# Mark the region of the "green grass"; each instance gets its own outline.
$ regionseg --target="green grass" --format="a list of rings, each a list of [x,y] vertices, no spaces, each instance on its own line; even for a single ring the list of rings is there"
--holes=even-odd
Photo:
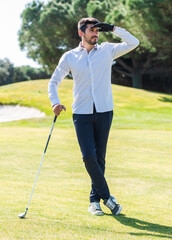
[[[172,150],[171,146],[172,138],[172,120],[171,96],[167,95],[117,86],[113,86],[114,98],[114,119],[110,134],[107,152],[107,165],[106,176],[111,191],[117,198],[123,207],[122,215],[115,217],[101,204],[106,215],[99,217],[92,216],[87,212],[90,181],[84,167],[76,138],[71,116],[72,90],[72,81],[64,81],[60,87],[60,94],[67,108],[67,112],[62,114],[57,120],[44,160],[27,216],[25,220],[19,219],[18,214],[25,211],[49,133],[53,118],[52,110],[47,95],[47,80],[40,80],[8,85],[0,88],[0,104],[19,104],[27,106],[33,106],[45,112],[47,116],[42,119],[36,119],[0,124],[0,229],[0,240],[30,239],[45,240],[63,239],[90,240],[124,240],[129,239],[133,240],[172,239],[171,212],[171,162]]]
[[[113,124],[115,128],[122,129],[147,129],[172,130],[172,120],[171,116],[172,112],[172,96],[170,95],[158,93],[153,93],[146,91],[131,88],[127,88],[122,86],[113,85],[114,105],[114,117]],[[39,80],[37,81],[30,81],[12,84],[0,87],[0,104],[18,104],[26,106],[35,107],[42,111],[46,113],[47,117],[46,119],[31,121],[26,120],[13,123],[4,123],[3,126],[27,126],[43,127],[49,125],[53,114],[48,97],[47,89],[48,87],[48,80]],[[60,86],[59,91],[59,95],[62,102],[66,107],[67,111],[59,117],[58,122],[59,126],[69,128],[73,125],[71,116],[72,114],[71,108],[72,102],[72,96],[73,80],[64,80]]]

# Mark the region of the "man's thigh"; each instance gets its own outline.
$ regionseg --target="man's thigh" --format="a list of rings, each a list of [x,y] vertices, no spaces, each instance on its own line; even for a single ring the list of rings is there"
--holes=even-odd
[[[91,114],[84,115],[80,114],[73,114],[73,119],[75,127],[77,137],[80,147],[82,153],[82,157],[84,158],[92,156],[96,156],[95,148],[94,135],[94,134],[93,115]]]
[[[110,129],[113,117],[113,111],[109,111],[111,112],[99,113],[95,114],[97,115],[94,128],[94,133],[95,143],[96,153],[99,160],[99,158],[103,158],[105,159],[106,152],[106,148],[109,134]]]

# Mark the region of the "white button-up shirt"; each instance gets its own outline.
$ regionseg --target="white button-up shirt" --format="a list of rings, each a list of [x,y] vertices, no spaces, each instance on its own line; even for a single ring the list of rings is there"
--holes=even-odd
[[[97,112],[105,112],[113,110],[113,98],[111,84],[111,69],[113,60],[127,53],[137,47],[139,40],[137,39],[128,32],[121,28],[117,27],[113,32],[116,36],[120,37],[123,41],[122,43],[112,43],[104,42],[99,45],[97,43],[94,48],[88,53],[86,49],[81,47],[81,43],[78,47],[63,54],[49,82],[48,88],[49,96],[52,105],[60,104],[60,100],[58,96],[57,90],[60,83],[65,77],[71,71],[73,78],[74,83],[73,90],[73,100],[72,109],[73,113],[80,114],[89,114],[93,113],[93,102]]]

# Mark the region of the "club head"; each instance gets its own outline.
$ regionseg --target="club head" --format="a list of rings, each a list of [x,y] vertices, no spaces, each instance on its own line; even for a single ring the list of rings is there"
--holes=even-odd
[[[25,218],[26,212],[22,213],[17,216],[20,218]]]

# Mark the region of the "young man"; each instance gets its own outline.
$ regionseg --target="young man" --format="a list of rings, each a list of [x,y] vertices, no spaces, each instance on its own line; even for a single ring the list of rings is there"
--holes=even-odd
[[[139,43],[138,39],[137,39],[125,30],[116,26],[104,23],[100,23],[96,18],[82,18],[78,24],[78,33],[81,38],[81,41],[78,47],[63,54],[49,82],[49,98],[50,98],[54,113],[58,116],[62,110],[66,110],[65,106],[61,104],[57,92],[58,86],[62,80],[71,71],[74,83],[73,94],[73,102],[72,106],[74,123],[78,140],[87,172],[91,178],[92,184],[90,195],[90,203],[88,211],[95,215],[102,215],[104,214],[100,206],[100,199],[103,199],[105,205],[111,210],[112,214],[118,215],[121,212],[122,208],[116,201],[115,197],[111,195],[104,175],[105,171],[105,159],[107,142],[113,116],[113,99],[111,85],[111,68],[113,60],[127,53],[137,47]],[[104,42],[98,45],[99,32],[104,32],[110,31],[115,35],[121,38],[124,41],[121,43],[112,43]]]

